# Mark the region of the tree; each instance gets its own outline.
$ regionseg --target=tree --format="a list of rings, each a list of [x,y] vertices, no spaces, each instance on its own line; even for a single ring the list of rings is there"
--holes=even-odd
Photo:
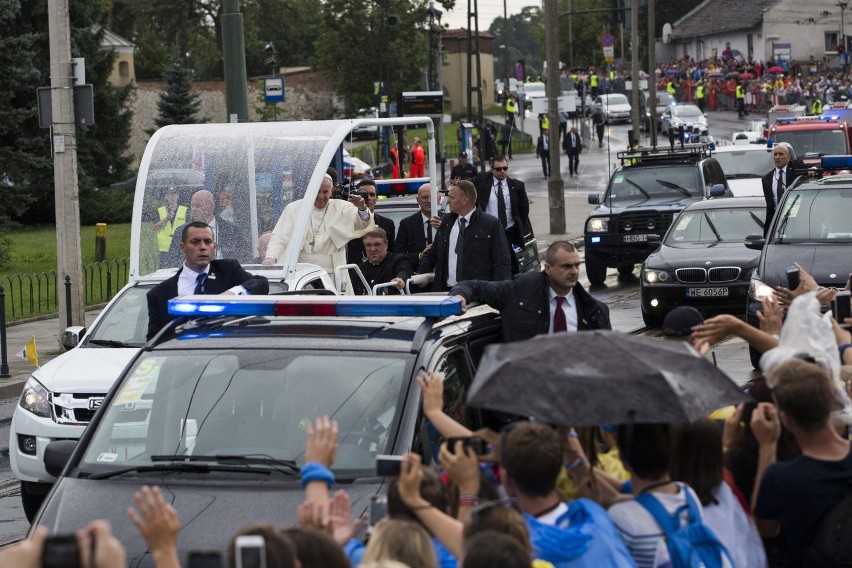
[[[161,94],[157,105],[159,114],[155,121],[157,128],[173,124],[194,124],[207,122],[206,118],[197,117],[201,103],[199,94],[192,92],[192,70],[186,66],[182,57],[176,57],[169,68],[162,74],[168,85],[167,90]]]
[[[499,17],[494,20],[488,30],[494,37],[495,51],[494,69],[496,77],[502,78],[504,72],[503,57],[508,57],[509,77],[515,77],[514,66],[518,59],[524,58],[527,73],[536,75],[543,70],[544,44],[543,27],[541,8],[533,6],[523,7],[520,14],[514,14],[508,17],[509,28],[508,33],[508,49],[501,49],[500,46],[506,45],[506,36],[505,19]]]

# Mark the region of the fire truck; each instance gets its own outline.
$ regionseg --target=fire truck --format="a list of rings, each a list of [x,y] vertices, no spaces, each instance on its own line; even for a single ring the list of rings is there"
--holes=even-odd
[[[849,122],[838,115],[828,115],[779,118],[769,128],[769,137],[774,143],[785,142],[792,146],[798,159],[802,160],[806,165],[819,165],[821,155],[845,155],[852,154],[852,146],[850,142],[850,131]]]

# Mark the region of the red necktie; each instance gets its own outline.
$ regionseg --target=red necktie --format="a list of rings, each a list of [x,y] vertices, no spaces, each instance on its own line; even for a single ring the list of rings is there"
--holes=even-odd
[[[553,320],[553,331],[554,333],[567,331],[567,323],[565,313],[563,309],[563,304],[565,301],[566,297],[557,296],[556,299],[557,305]]]

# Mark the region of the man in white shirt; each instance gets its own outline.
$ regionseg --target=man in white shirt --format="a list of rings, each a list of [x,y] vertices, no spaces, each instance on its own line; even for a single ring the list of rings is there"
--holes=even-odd
[[[766,203],[766,217],[764,227],[764,236],[766,236],[778,205],[788,187],[794,180],[794,170],[791,163],[795,160],[795,152],[790,144],[782,142],[773,146],[773,155],[774,167],[772,171],[765,175],[762,179],[763,190]]]

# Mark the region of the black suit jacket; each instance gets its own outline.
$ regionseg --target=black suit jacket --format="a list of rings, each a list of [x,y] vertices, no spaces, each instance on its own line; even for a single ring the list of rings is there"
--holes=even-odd
[[[449,294],[462,296],[469,302],[485,303],[501,312],[504,342],[524,340],[540,334],[547,334],[550,324],[549,277],[543,272],[531,272],[517,275],[513,280],[493,282],[471,280],[460,282],[452,288]],[[608,306],[594,298],[577,283],[573,290],[577,308],[578,330],[611,329]]]
[[[536,156],[545,155],[549,155],[550,150],[552,147],[552,140],[548,134],[548,147],[546,150],[544,147],[544,136],[540,135],[537,140],[536,151]]]
[[[357,295],[366,295],[370,293],[374,285],[388,282],[398,277],[404,281],[411,277],[413,271],[406,255],[388,253],[380,264],[374,266],[368,259],[357,263],[362,273],[370,286],[370,290],[366,290],[361,280],[353,270],[349,270],[352,283],[353,293]],[[378,291],[378,295],[397,295],[401,293],[395,288],[383,288]]]
[[[504,180],[508,183],[511,212],[515,225],[519,230],[514,231],[512,244],[524,248],[524,235],[532,236],[533,232],[529,218],[529,202],[523,181],[508,177]],[[477,205],[481,210],[485,211],[489,200],[492,196],[494,179],[493,175],[490,171],[479,174],[473,181],[477,191]]]
[[[474,210],[464,234],[461,274],[457,274],[457,281],[476,279],[485,280],[511,280],[511,272],[509,250],[504,231],[498,219],[479,210]],[[458,214],[450,213],[445,216],[435,236],[432,247],[424,255],[418,267],[418,273],[435,272],[432,291],[445,291],[449,288],[447,282],[450,233],[458,218]]]
[[[250,236],[248,231],[243,231],[236,225],[224,220],[217,216],[216,221],[216,234],[215,234],[217,254],[222,259],[235,259],[240,262],[250,263],[255,261],[256,251],[252,251]],[[168,255],[168,267],[182,266],[184,258],[180,248],[183,227],[179,227],[173,236]]]
[[[219,294],[241,284],[252,295],[267,294],[269,290],[269,285],[266,277],[253,275],[244,270],[236,260],[232,259],[211,260],[209,274],[204,286],[204,293],[211,295]],[[175,275],[159,284],[146,293],[146,297],[148,305],[148,329],[146,337],[149,341],[159,330],[175,317],[168,313],[167,301],[178,296],[178,280],[183,268],[182,266]]]
[[[419,265],[420,259],[420,253],[425,249],[427,242],[424,231],[425,224],[422,219],[422,214],[419,209],[417,212],[401,220],[397,234],[394,249],[396,253],[405,254],[413,268]],[[438,229],[433,227],[433,241]]]
[[[570,131],[564,134],[562,145],[563,149],[568,155],[572,155],[581,153],[583,148],[582,141],[580,133],[573,133],[576,138],[576,143],[572,143],[572,132]]]
[[[395,233],[396,231],[394,223],[391,219],[385,217],[374,213],[373,217],[376,226],[385,230],[388,240],[388,253],[395,253]],[[366,258],[366,256],[362,238],[351,239],[347,244],[347,262],[353,264],[357,264]]]
[[[773,194],[773,188],[774,178],[778,168],[774,168],[762,178],[762,183],[764,196],[766,203],[766,216],[764,226],[764,237],[768,234],[769,228],[776,211],[776,206]],[[795,181],[793,178],[794,172],[792,160],[785,168],[784,174],[785,190]]]

